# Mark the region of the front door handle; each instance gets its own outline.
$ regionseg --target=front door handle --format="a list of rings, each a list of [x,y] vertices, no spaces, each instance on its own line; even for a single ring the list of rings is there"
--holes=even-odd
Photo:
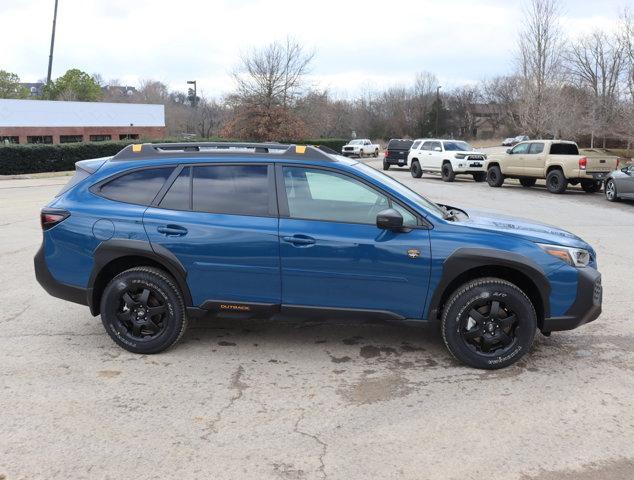
[[[167,236],[184,236],[189,232],[186,228],[179,225],[162,225],[157,227],[158,232]]]
[[[315,244],[315,239],[309,236],[305,235],[295,235],[291,236],[286,236],[282,237],[282,240],[288,243],[290,243],[296,246],[307,246]]]

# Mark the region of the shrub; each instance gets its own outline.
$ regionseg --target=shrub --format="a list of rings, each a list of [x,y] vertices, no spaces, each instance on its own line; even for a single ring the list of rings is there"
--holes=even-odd
[[[0,146],[0,175],[9,175],[74,170],[74,163],[81,160],[115,155],[123,148],[132,143],[139,143],[137,139],[118,142],[103,142],[48,145],[37,144],[29,145],[10,145]],[[341,139],[307,139],[284,142],[288,143],[322,145],[339,152],[346,141]],[[215,138],[201,140],[197,139],[188,141],[237,141],[232,139],[222,139]],[[170,138],[168,139],[158,140],[154,142],[181,142],[185,140]]]

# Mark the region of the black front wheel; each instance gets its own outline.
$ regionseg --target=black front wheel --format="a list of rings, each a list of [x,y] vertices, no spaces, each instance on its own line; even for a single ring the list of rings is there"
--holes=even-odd
[[[441,327],[444,341],[448,349],[456,359],[472,367],[483,369],[499,369],[513,364],[528,352],[533,342],[537,327],[537,320],[534,307],[524,292],[513,284],[503,279],[489,277],[472,280],[458,288],[448,300],[443,310]]]
[[[489,167],[487,171],[487,183],[492,187],[501,187],[504,182],[504,177],[499,166],[498,165],[494,165]]]
[[[453,169],[451,163],[447,162],[447,163],[443,164],[441,168],[441,177],[443,181],[448,182],[453,182],[455,179],[455,174]]]
[[[101,318],[106,331],[117,344],[130,352],[147,354],[158,353],[168,348],[180,339],[187,327],[187,319],[182,295],[174,280],[164,271],[151,267],[135,267],[121,273],[112,279],[104,290],[101,301]]]

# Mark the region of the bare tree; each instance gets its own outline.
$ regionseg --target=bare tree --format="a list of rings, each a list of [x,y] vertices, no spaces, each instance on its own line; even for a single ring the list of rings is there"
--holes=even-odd
[[[574,42],[567,51],[566,60],[566,69],[575,80],[580,87],[588,89],[591,95],[586,116],[588,120],[591,138],[591,147],[594,147],[594,138],[598,134],[603,136],[603,147],[605,147],[606,136],[613,130],[613,124],[618,115],[619,87],[625,68],[625,43],[616,35],[610,35],[598,30]]]
[[[560,72],[560,63],[563,44],[563,38],[559,24],[560,9],[558,0],[531,0],[525,7],[523,28],[520,32],[518,44],[518,60],[519,74],[522,79],[522,93],[519,106],[519,117],[522,125],[530,135],[538,137],[544,135],[549,130],[548,119],[548,105],[554,98],[556,94],[556,85]]]

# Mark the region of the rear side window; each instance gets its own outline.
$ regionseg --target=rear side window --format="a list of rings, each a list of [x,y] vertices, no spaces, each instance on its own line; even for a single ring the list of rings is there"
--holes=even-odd
[[[579,155],[579,153],[577,145],[569,143],[552,143],[550,149],[550,155]]]
[[[193,174],[193,210],[212,213],[259,216],[266,216],[270,214],[270,209],[269,205],[270,197],[267,165],[215,165],[194,167]]]
[[[118,177],[106,183],[99,188],[97,193],[102,196],[109,199],[128,203],[144,205],[149,205],[163,186],[165,182],[172,172],[175,167],[164,167],[160,168],[150,168],[131,172]]]
[[[407,150],[411,147],[413,142],[410,140],[393,139],[391,140],[390,140],[387,146],[388,149],[396,149]]]
[[[191,167],[185,167],[174,181],[161,201],[159,207],[174,210],[191,210]]]
[[[543,152],[544,148],[544,144],[542,143],[531,143],[529,149],[529,154],[539,154]]]
[[[419,141],[415,141],[411,147],[411,149],[416,150],[414,149],[418,149],[420,145],[423,142]]]

